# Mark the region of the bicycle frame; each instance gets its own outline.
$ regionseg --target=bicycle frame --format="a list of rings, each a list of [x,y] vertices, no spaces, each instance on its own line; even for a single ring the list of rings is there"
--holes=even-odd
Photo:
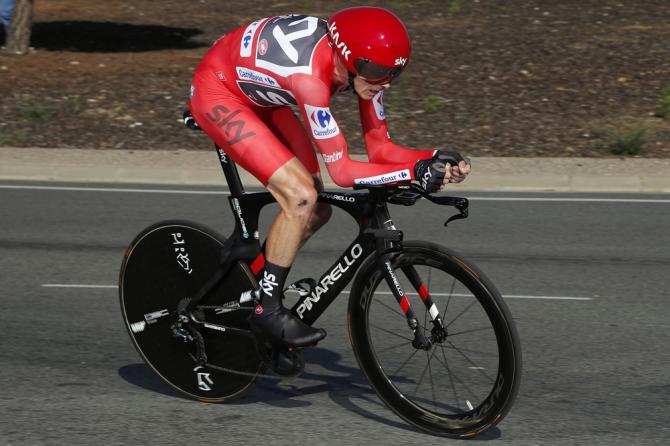
[[[395,228],[387,208],[388,190],[370,188],[370,192],[321,192],[318,196],[318,202],[326,203],[344,210],[359,223],[359,234],[334,263],[320,277],[315,288],[308,294],[302,295],[291,309],[292,313],[309,325],[313,324],[340,293],[353,279],[365,260],[374,255],[389,287],[407,318],[408,325],[415,335],[414,343],[417,348],[425,348],[429,344],[421,330],[417,330],[418,323],[392,267],[390,254],[400,251],[403,234]],[[229,201],[235,220],[235,229],[224,244],[222,256],[223,262],[217,274],[209,280],[193,298],[187,307],[190,312],[222,280],[233,263],[241,260],[246,262],[258,280],[265,261],[259,238],[258,225],[259,215],[263,207],[276,201],[269,192],[245,192],[235,164],[220,147],[215,145],[219,160],[230,189]],[[432,301],[415,270],[404,271],[428,308],[432,307]],[[443,329],[441,319],[431,311],[431,318],[438,329]],[[434,197],[433,201],[443,204],[454,204],[452,199],[448,202]],[[467,200],[465,200],[465,215],[467,215]]]

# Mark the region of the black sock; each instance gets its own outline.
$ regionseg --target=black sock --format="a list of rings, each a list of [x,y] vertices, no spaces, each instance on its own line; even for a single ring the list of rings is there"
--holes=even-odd
[[[284,284],[289,271],[291,267],[282,267],[266,261],[260,284],[261,303],[263,312],[267,314],[278,309],[282,304],[281,300],[282,298]]]

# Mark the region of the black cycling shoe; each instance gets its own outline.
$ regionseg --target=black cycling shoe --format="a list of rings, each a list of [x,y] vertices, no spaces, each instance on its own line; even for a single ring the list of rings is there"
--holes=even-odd
[[[256,311],[249,316],[249,324],[252,331],[257,335],[269,341],[274,344],[282,344],[287,347],[304,347],[316,345],[318,342],[326,337],[326,331],[322,329],[312,327],[304,323],[285,308],[280,306],[277,310],[267,313],[258,314]]]

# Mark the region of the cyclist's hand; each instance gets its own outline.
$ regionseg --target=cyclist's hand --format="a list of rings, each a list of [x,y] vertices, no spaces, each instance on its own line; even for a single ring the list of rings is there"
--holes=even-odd
[[[470,161],[458,153],[452,151],[438,150],[432,158],[427,160],[421,160],[416,163],[414,170],[416,179],[427,192],[436,192],[443,189],[449,183],[458,183],[462,182],[471,170]]]
[[[471,166],[470,161],[466,158],[458,162],[458,166],[450,166],[450,175],[448,181],[450,183],[459,183],[465,180],[467,176],[471,171]]]
[[[415,178],[426,191],[430,193],[439,191],[448,180],[450,173],[447,163],[445,159],[440,158],[440,152],[437,152],[432,158],[424,160],[418,160],[414,167]]]

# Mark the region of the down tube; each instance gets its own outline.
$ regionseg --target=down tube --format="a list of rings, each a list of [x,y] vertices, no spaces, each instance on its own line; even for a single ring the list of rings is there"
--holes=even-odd
[[[320,277],[314,290],[308,295],[301,297],[295,305],[291,308],[292,313],[298,317],[308,325],[312,325],[352,279],[363,261],[370,253],[374,251],[374,247],[360,236],[344,251],[341,257]]]

